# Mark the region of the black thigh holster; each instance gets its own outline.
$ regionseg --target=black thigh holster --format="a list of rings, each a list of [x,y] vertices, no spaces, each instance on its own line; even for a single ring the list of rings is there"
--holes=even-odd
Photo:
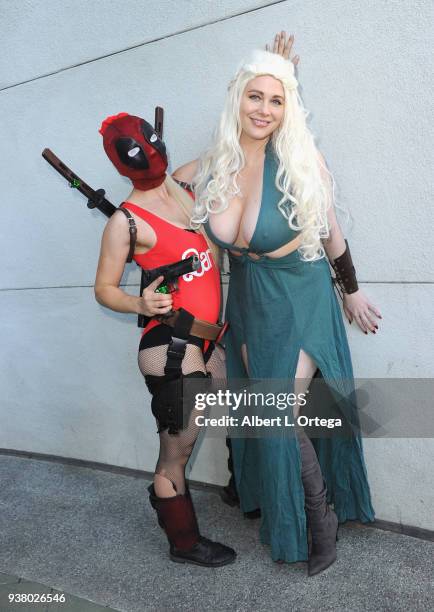
[[[184,405],[183,388],[184,378],[207,378],[207,375],[200,371],[191,372],[185,376],[182,372],[182,364],[190,332],[194,319],[193,315],[184,309],[180,309],[180,313],[172,332],[167,352],[167,358],[163,376],[145,376],[145,380],[149,390],[153,396],[151,406],[152,412],[157,421],[158,427],[158,433],[167,429],[169,434],[177,434],[188,425],[193,405]]]
[[[184,406],[184,402],[183,389],[184,379],[189,378],[207,378],[206,374],[200,371],[195,371],[185,375],[181,372],[178,378],[172,379],[166,376],[145,376],[147,386],[153,397],[152,398],[151,408],[158,425],[158,433],[167,429],[169,434],[177,434],[188,425],[193,407],[191,402]]]

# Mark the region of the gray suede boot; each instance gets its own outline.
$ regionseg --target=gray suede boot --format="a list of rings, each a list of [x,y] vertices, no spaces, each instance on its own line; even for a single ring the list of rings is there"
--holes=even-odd
[[[311,542],[309,548],[308,575],[312,576],[326,569],[336,560],[336,547],[338,524],[337,516],[327,503],[326,498],[327,490],[321,471],[314,447],[302,428],[297,428],[297,435],[299,443],[302,465],[302,479],[305,496],[305,507],[307,518],[307,522],[311,532]]]
[[[311,576],[315,575],[332,565],[336,559],[336,542],[338,539],[338,520],[336,514],[329,506],[326,501],[326,487],[323,480],[323,489],[317,496],[305,496],[305,504],[306,510],[309,520],[312,540],[308,563],[308,575]]]

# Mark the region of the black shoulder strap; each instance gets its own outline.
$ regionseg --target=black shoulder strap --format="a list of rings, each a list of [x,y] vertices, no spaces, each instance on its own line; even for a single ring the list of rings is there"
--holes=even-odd
[[[130,263],[132,260],[135,248],[137,233],[137,227],[133,217],[128,210],[120,206],[117,210],[121,211],[125,214],[127,218],[129,223],[130,245],[129,251],[126,262]]]
[[[194,189],[192,184],[182,181],[179,180],[173,177],[172,177],[175,182],[179,184],[182,188],[193,193]]]

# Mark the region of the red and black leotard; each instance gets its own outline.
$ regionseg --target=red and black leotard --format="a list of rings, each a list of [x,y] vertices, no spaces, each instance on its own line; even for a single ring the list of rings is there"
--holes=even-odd
[[[219,271],[213,259],[211,252],[203,235],[176,226],[153,213],[130,202],[125,202],[121,205],[147,222],[155,232],[157,240],[154,246],[144,254],[134,255],[133,260],[144,269],[151,269],[187,258],[193,255],[198,256],[202,267],[197,271],[181,276],[178,282],[179,289],[172,294],[173,300],[173,309],[183,308],[199,319],[212,323],[217,323],[219,314],[221,294]],[[141,337],[160,324],[169,333],[171,328],[152,318],[146,326]],[[209,342],[205,342],[204,350],[206,350]]]

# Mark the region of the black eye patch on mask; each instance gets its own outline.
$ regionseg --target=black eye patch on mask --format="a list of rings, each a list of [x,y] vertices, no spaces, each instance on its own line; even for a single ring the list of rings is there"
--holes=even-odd
[[[141,125],[141,130],[146,141],[156,150],[161,154],[164,159],[166,159],[166,148],[164,142],[160,139],[151,125],[144,121],[143,121]]]
[[[149,169],[149,163],[146,155],[139,143],[132,138],[122,137],[116,141],[115,146],[117,152],[121,161],[127,166],[134,169],[140,169],[144,170]]]

